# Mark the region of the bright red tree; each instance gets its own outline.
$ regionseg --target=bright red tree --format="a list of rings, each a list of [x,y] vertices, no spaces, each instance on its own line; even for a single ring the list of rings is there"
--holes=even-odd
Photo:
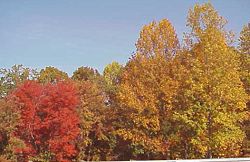
[[[79,122],[79,119],[76,112],[76,107],[78,103],[78,97],[75,89],[72,83],[68,82],[59,82],[55,84],[49,84],[43,85],[38,83],[34,81],[26,81],[23,85],[19,86],[13,94],[15,100],[20,107],[21,117],[21,122],[18,127],[16,134],[20,138],[25,141],[27,148],[21,151],[27,154],[29,159],[39,159],[54,160],[62,162],[68,162],[77,155],[77,150],[75,146],[75,141],[78,136],[80,131],[78,126]]]

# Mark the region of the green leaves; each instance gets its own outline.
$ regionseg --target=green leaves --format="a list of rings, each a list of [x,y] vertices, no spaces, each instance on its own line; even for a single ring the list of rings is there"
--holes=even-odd
[[[38,75],[38,72],[35,70],[28,68],[26,68],[22,65],[15,65],[10,69],[0,69],[0,98],[3,97],[5,97],[9,92],[9,91],[13,90],[16,86],[20,84],[26,80],[33,80],[37,79]]]

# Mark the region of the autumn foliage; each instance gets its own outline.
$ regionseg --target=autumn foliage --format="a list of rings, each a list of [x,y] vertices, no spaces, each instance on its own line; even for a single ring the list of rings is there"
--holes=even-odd
[[[250,103],[250,52],[250,25],[244,26],[239,39],[239,47],[235,47],[232,43],[234,39],[231,32],[224,28],[227,22],[213,7],[211,3],[197,4],[189,10],[187,18],[187,25],[189,29],[181,42],[178,38],[174,27],[168,19],[152,22],[142,28],[136,43],[136,51],[125,65],[113,62],[105,67],[103,74],[90,67],[83,66],[78,68],[70,78],[66,73],[54,67],[47,67],[39,72],[16,64],[10,70],[0,69],[0,156],[3,160],[49,162],[47,161],[66,162],[72,161],[129,160],[177,159],[212,158],[249,156],[250,126],[250,117],[249,113]]]
[[[78,97],[75,89],[73,85],[69,83],[61,82],[54,84],[50,84],[42,85],[34,81],[27,81],[22,85],[17,88],[12,94],[18,104],[20,108],[21,116],[20,123],[16,132],[16,134],[20,139],[25,140],[26,148],[18,151],[24,152],[28,156],[44,156],[41,154],[48,154],[48,159],[55,159],[59,161],[70,161],[71,158],[77,155],[76,144],[76,140],[79,134],[80,130],[78,126],[79,122],[78,114],[77,116],[76,111],[76,106],[78,102]]]

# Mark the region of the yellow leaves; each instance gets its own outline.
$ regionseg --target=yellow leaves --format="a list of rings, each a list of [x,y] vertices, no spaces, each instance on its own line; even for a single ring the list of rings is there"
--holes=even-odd
[[[191,27],[192,31],[194,32],[193,34],[198,37],[202,35],[204,31],[205,30],[209,28],[215,28],[221,31],[227,22],[224,18],[220,16],[210,3],[206,3],[201,5],[197,4],[191,9],[189,11],[187,21],[187,26]]]
[[[222,156],[223,153],[226,157],[230,156],[231,157],[238,156],[240,152],[241,143],[244,137],[245,137],[244,133],[239,129],[241,128],[234,128],[230,129],[224,130],[215,134],[214,135],[213,143],[214,143],[216,148],[215,152],[221,156]]]
[[[141,32],[140,33],[140,37],[137,42],[137,44],[136,42],[137,52],[147,57],[151,57],[157,55],[163,55],[166,57],[170,58],[174,55],[176,54],[176,49],[177,51],[179,47],[179,43],[174,29],[170,22],[166,19],[162,19],[159,23],[153,22],[148,25],[144,26]]]
[[[138,154],[164,154],[163,143],[170,140],[173,157],[184,157],[183,150],[189,152],[188,158],[203,158],[211,151],[214,156],[228,156],[227,151],[231,152],[239,150],[239,142],[244,138],[244,133],[238,125],[246,119],[245,104],[248,99],[240,81],[239,66],[240,59],[233,48],[228,45],[227,33],[224,28],[226,22],[217,12],[209,2],[203,5],[195,5],[194,9],[189,11],[188,24],[192,30],[189,36],[189,40],[193,39],[196,42],[190,42],[189,47],[180,50],[176,34],[174,29],[169,21],[165,19],[158,22],[153,22],[143,27],[138,40],[136,44],[137,50],[136,54],[130,60],[125,67],[120,79],[117,96],[119,116],[119,121],[118,128],[115,132],[122,139],[126,141],[131,148],[136,148],[133,153]],[[219,149],[222,153],[215,151]]]
[[[221,16],[216,12],[210,3],[202,5],[197,5],[189,12],[188,21],[188,26],[191,27],[190,40],[194,40],[186,50],[180,54],[184,56],[178,56],[182,64],[186,69],[188,75],[179,80],[179,89],[174,109],[173,121],[180,123],[177,127],[181,135],[176,145],[173,145],[173,148],[178,148],[181,142],[187,143],[193,150],[200,150],[197,156],[194,151],[188,156],[203,157],[208,153],[210,148],[216,157],[220,153],[215,150],[219,149],[225,156],[230,156],[227,152],[239,152],[239,142],[242,141],[244,132],[240,129],[239,122],[245,121],[246,115],[246,105],[247,97],[240,80],[239,65],[239,59],[235,50],[227,44],[228,42],[227,33],[224,28],[225,22]]]
[[[120,129],[115,131],[114,130],[114,134],[115,134],[122,137],[124,140],[131,140],[133,136],[133,134],[131,132],[124,129]]]
[[[140,146],[142,146],[145,152],[147,151],[154,152],[152,153],[160,152],[164,153],[165,152],[167,148],[165,145],[167,144],[166,141],[164,141],[162,136],[149,137],[146,133],[139,131],[135,129],[120,129],[116,131],[115,130],[115,134],[121,137],[125,140],[129,141],[130,140],[132,141],[131,145]]]
[[[204,155],[204,153],[205,155],[208,149],[208,146],[206,144],[208,140],[209,139],[203,139],[201,140],[200,138],[194,139],[196,138],[192,138],[190,143],[195,146],[196,146],[197,150],[198,153],[199,151],[199,153]]]
[[[179,85],[175,77],[176,77],[178,69],[174,69],[179,65],[174,63],[174,56],[177,52],[179,47],[178,41],[174,29],[168,20],[163,20],[158,23],[154,22],[144,27],[141,32],[137,44],[137,53],[126,65],[121,76],[119,88],[117,95],[117,99],[119,104],[119,109],[122,113],[121,118],[123,122],[116,133],[125,140],[131,140],[130,145],[140,146],[143,151],[148,151],[154,154],[159,153],[164,154],[167,148],[166,137],[162,136],[162,132],[164,128],[160,127],[163,121],[167,121],[173,106],[173,100]]]
[[[145,129],[156,132],[160,130],[160,128],[159,117],[155,115],[149,116],[142,116],[133,114],[129,117],[131,117],[132,120],[133,118],[133,123],[137,128],[141,129]]]

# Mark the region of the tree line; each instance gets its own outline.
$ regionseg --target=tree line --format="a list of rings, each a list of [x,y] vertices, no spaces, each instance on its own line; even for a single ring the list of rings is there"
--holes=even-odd
[[[54,67],[47,67],[39,71],[15,64],[11,69],[0,69],[0,153],[2,161],[26,161],[31,160],[35,162],[58,161],[63,162],[83,160],[89,161],[98,160],[127,160],[180,159],[207,158],[238,157],[248,153],[247,145],[250,138],[249,128],[250,88],[250,24],[244,26],[240,34],[239,42],[236,46],[236,39],[231,31],[224,29],[227,22],[214,8],[211,3],[197,4],[189,10],[187,18],[187,26],[189,30],[180,42],[170,21],[164,18],[158,22],[154,21],[143,27],[136,43],[136,51],[124,66],[114,61],[106,66],[102,74],[90,67],[79,67],[70,78],[66,73]]]

